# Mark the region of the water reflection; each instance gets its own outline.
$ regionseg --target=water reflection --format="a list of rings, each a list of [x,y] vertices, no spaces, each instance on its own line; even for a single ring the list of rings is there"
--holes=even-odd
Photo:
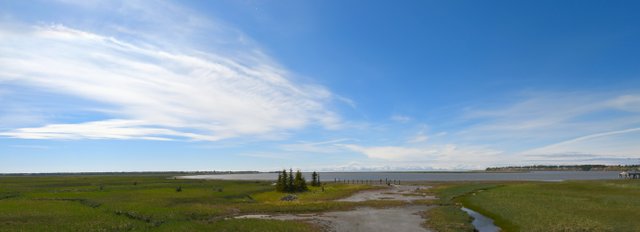
[[[477,212],[467,208],[463,207],[462,206],[462,210],[469,214],[473,219],[472,223],[475,228],[478,232],[496,232],[500,231],[500,228],[494,225],[493,220]]]

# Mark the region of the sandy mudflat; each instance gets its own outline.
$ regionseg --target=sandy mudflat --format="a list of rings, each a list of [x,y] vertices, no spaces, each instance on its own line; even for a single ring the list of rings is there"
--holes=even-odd
[[[361,208],[351,211],[332,212],[324,214],[325,217],[331,217],[329,227],[337,232],[348,231],[366,232],[369,231],[395,231],[393,232],[430,231],[420,225],[425,221],[419,213],[427,210],[431,207],[422,205],[415,205],[417,206],[399,207],[383,209]]]
[[[430,188],[427,186],[421,186],[399,185],[392,185],[391,187],[383,189],[377,190],[362,191],[355,194],[349,197],[338,200],[339,201],[354,202],[358,202],[372,200],[386,200],[405,201],[409,201],[430,199],[434,199],[436,197],[421,193],[416,190]]]
[[[282,220],[307,220],[312,221],[331,231],[342,232],[371,232],[382,231],[405,232],[426,232],[431,231],[421,226],[425,219],[421,216],[421,212],[429,210],[432,206],[420,205],[410,205],[412,206],[397,207],[378,209],[367,207],[362,207],[347,211],[341,211],[327,212],[315,214],[292,214],[266,215],[260,214],[239,216],[234,218],[252,218]],[[344,201],[355,202],[371,200],[385,200],[406,201],[410,202],[415,200],[434,199],[434,197],[415,191],[423,188],[429,188],[424,186],[405,186],[395,185],[385,189],[363,191],[346,198],[337,201]]]
[[[368,232],[383,231],[406,232],[428,232],[429,230],[421,226],[425,219],[420,214],[420,212],[428,210],[431,206],[419,205],[413,205],[415,206],[397,207],[382,209],[376,209],[368,207],[363,207],[348,211],[339,211],[316,214],[303,214],[263,215],[245,215],[234,218],[252,218],[282,220],[309,220],[319,224],[330,231],[343,232]]]

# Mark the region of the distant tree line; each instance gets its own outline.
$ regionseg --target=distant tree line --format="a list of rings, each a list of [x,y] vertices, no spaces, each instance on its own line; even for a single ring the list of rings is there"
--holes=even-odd
[[[541,165],[519,166],[495,167],[486,168],[486,171],[617,171],[636,170],[640,168],[640,165],[606,165],[590,164],[588,165]]]

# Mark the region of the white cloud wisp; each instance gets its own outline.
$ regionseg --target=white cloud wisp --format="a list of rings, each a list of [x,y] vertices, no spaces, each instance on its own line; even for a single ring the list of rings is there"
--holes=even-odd
[[[29,88],[34,91],[44,91],[83,99],[105,105],[99,112],[106,119],[73,123],[57,122],[31,128],[14,128],[8,131],[1,131],[0,136],[33,139],[170,139],[207,140],[211,141],[242,136],[267,136],[289,130],[302,128],[315,122],[326,127],[336,126],[340,118],[327,107],[333,94],[321,86],[293,82],[286,71],[259,57],[253,57],[249,63],[243,59],[202,52],[193,52],[188,48],[173,48],[163,49],[151,46],[133,44],[111,37],[58,25],[34,27],[17,30],[10,26],[0,30],[0,81]],[[96,106],[68,105],[82,111]]]
[[[396,166],[408,165],[418,165],[435,169],[481,169],[494,164],[504,162],[505,158],[504,154],[500,151],[483,147],[467,146],[461,146],[453,144],[437,144],[422,146],[363,146],[351,144],[344,145],[344,147],[352,151],[363,154],[372,159],[384,160],[386,164],[400,164]]]

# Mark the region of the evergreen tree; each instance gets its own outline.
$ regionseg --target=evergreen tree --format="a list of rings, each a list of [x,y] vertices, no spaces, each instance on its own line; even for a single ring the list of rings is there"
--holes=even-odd
[[[282,176],[280,172],[278,170],[278,178],[276,182],[276,191],[281,192],[281,184]]]
[[[292,169],[290,169],[288,178],[287,191],[290,192],[294,192],[296,191],[294,183],[294,178],[293,174]],[[285,173],[286,175],[286,172]]]
[[[281,192],[283,192],[284,188],[282,179],[283,177],[282,173],[280,172],[278,172],[278,178],[276,184],[276,191]]]
[[[276,184],[276,191],[281,192],[300,192],[307,191],[308,187],[305,179],[300,170],[296,170],[295,177],[291,168],[287,174],[286,168],[281,171],[283,172],[278,172],[278,178]],[[313,186],[315,182],[319,187],[319,175],[315,171],[313,175],[314,180],[311,182]]]
[[[297,170],[294,181],[294,185],[295,191],[301,192],[309,190],[308,189],[308,187],[307,187],[305,178],[302,175],[301,171],[299,170]]]
[[[301,178],[301,182],[299,183],[301,183],[300,187],[300,191],[308,191],[308,187],[307,185],[306,178],[300,174]]]
[[[312,180],[311,185],[314,186],[319,186],[321,185],[320,181],[320,177],[319,173],[318,173],[314,171],[312,174]]]
[[[288,186],[287,188],[288,182],[287,173],[285,169],[283,169],[282,172],[279,172],[279,180],[276,189],[281,192],[285,192],[288,191]]]
[[[314,186],[318,186],[316,185],[317,179],[317,173],[314,171],[312,174],[312,180],[311,185]]]

